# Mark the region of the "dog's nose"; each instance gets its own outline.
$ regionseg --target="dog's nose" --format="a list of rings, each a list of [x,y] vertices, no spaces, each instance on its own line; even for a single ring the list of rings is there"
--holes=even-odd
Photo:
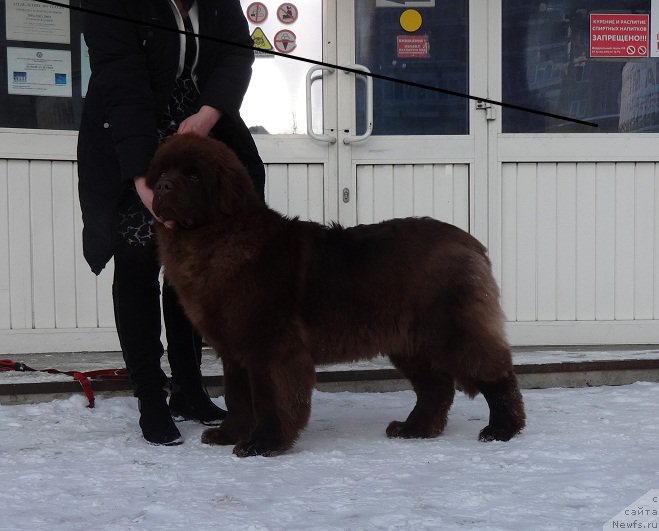
[[[161,178],[156,184],[155,189],[156,192],[161,193],[165,193],[169,192],[174,188],[173,184],[170,180],[165,178]]]

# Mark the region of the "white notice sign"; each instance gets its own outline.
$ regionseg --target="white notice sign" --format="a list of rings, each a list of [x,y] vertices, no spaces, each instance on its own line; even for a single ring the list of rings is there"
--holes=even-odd
[[[70,51],[35,48],[29,48],[7,47],[7,74],[8,94],[44,96],[72,97],[72,72]]]
[[[66,44],[70,43],[70,10],[66,7],[50,5],[38,1],[22,0],[6,0],[6,40],[11,40],[56,43]],[[69,0],[58,0],[63,4],[69,4]]]

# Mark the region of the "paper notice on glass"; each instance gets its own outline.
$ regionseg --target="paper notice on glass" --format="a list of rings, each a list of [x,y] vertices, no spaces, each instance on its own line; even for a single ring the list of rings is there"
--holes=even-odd
[[[72,76],[71,55],[70,51],[35,48],[29,48],[7,47],[8,94],[63,97],[72,97]]]
[[[66,7],[47,4],[32,0],[5,0],[6,8],[6,39],[11,40],[70,44],[70,10]],[[69,0],[58,0],[63,4],[69,4]]]

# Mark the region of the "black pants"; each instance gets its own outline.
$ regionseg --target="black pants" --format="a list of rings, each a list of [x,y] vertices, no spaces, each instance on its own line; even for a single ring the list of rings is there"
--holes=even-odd
[[[183,312],[173,288],[165,281],[161,289],[159,276],[161,268],[157,257],[155,237],[153,233],[153,221],[134,190],[127,190],[119,206],[114,258],[113,299],[116,325],[124,359],[138,397],[161,393],[168,380],[160,364],[164,350],[161,340],[161,303],[167,341],[167,350],[172,376],[172,385],[182,388],[200,386],[201,339]]]

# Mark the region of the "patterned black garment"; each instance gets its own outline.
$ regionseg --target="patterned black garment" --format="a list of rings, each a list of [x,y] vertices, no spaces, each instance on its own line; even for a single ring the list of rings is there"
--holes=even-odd
[[[184,68],[177,80],[171,96],[168,108],[159,125],[158,134],[161,142],[167,137],[176,133],[180,123],[191,115],[197,112],[197,103],[199,92],[192,77],[192,67],[196,57],[196,38],[188,34],[186,41],[186,51]],[[119,206],[118,213],[118,225],[117,236],[122,242],[131,246],[145,246],[154,243],[154,219],[133,188],[126,193]],[[189,18],[184,20],[186,32],[194,32]]]
[[[155,242],[154,235],[154,225],[155,221],[146,207],[141,200],[134,188],[130,188],[125,193],[117,211],[118,218],[116,235],[119,240],[119,244],[125,244],[135,247],[144,247]]]
[[[176,132],[180,123],[193,114],[197,112],[197,102],[199,95],[198,89],[192,77],[192,67],[196,57],[196,38],[190,35],[186,35],[186,46],[185,63],[181,75],[177,78],[167,111],[161,121],[158,132],[161,141]],[[186,32],[193,32],[193,27],[188,17],[184,22]]]
[[[185,77],[185,73],[177,79],[170,103],[167,111],[161,122],[158,132],[160,141],[176,132],[180,123],[185,119],[196,112],[197,100],[199,93],[197,88],[188,72],[187,77]]]

